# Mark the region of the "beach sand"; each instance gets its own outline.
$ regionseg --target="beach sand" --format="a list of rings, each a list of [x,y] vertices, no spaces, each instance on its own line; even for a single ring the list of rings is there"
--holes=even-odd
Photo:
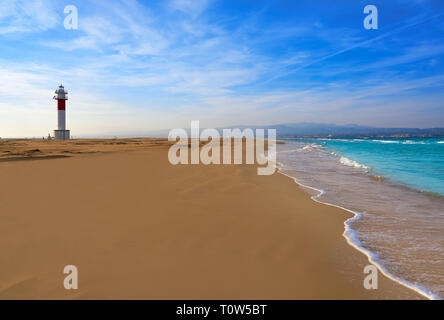
[[[289,178],[277,173],[271,176],[257,176],[256,165],[171,165],[167,158],[169,142],[159,139],[128,139],[124,140],[74,140],[65,142],[29,140],[0,140],[0,299],[418,299],[423,297],[379,274],[379,290],[367,290],[363,288],[364,267],[369,264],[367,257],[347,244],[343,236],[345,220],[352,216],[348,212],[316,203]],[[67,291],[63,286],[65,265],[75,265],[79,272],[79,289]]]

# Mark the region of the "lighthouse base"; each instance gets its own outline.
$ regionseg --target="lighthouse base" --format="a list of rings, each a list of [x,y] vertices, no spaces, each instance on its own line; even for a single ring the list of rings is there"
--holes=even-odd
[[[54,139],[57,140],[69,140],[70,138],[70,130],[54,130]]]

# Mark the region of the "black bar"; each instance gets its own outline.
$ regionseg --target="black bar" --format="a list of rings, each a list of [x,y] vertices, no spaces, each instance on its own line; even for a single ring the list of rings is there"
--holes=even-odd
[[[295,301],[267,300],[255,301],[241,300],[218,301],[197,300],[149,301],[133,301],[125,300],[123,301],[0,301],[0,307],[2,318],[6,319],[6,309],[16,316],[28,312],[33,314],[40,313],[45,314],[49,311],[54,314],[75,316],[82,320],[86,316],[98,315],[102,319],[107,316],[111,316],[126,319],[259,319],[306,319],[336,316],[343,318],[351,318],[355,319],[367,317],[378,318],[386,318],[391,311],[398,318],[403,315],[412,317],[416,315],[424,319],[428,313],[439,315],[443,309],[443,301]]]

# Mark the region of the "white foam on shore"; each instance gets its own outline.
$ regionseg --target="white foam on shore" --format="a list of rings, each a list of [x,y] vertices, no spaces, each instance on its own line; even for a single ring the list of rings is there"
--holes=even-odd
[[[362,213],[333,204],[318,200],[326,193],[324,190],[302,184],[294,177],[282,172],[282,167],[280,168],[276,167],[279,173],[292,179],[297,184],[302,187],[316,191],[318,194],[310,197],[312,200],[318,203],[338,208],[344,210],[353,214],[353,217],[346,220],[344,224],[345,229],[343,235],[349,245],[350,245],[367,256],[369,262],[376,266],[381,273],[387,277],[405,287],[414,291],[428,299],[433,300],[442,300],[441,297],[423,286],[414,284],[391,273],[387,269],[379,260],[377,254],[363,247],[357,235],[357,232],[351,228],[351,224],[361,217]]]
[[[365,169],[367,170],[371,168],[367,166],[359,163],[353,160],[347,158],[343,156],[341,156],[340,160],[339,160],[341,164],[352,167]]]
[[[311,151],[317,149],[322,148],[322,146],[318,144],[314,143],[307,145],[297,150],[300,151]]]

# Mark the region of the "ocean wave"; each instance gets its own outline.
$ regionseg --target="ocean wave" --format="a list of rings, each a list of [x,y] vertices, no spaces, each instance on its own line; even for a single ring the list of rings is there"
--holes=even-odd
[[[379,182],[385,181],[387,179],[384,177],[379,175],[375,175],[371,174],[370,176],[374,181]]]
[[[353,160],[347,158],[343,156],[341,156],[340,160],[339,160],[341,164],[351,167],[366,169],[367,170],[371,168],[367,166],[359,163]]]
[[[425,142],[421,141],[414,141],[408,140],[401,143],[404,144],[426,144]]]
[[[385,186],[398,185],[397,181],[392,181],[390,177],[378,176],[376,166],[374,172],[365,170],[369,167],[363,164],[372,164],[370,156],[368,160],[362,157],[357,158],[353,155],[354,147],[348,146],[344,149],[342,144],[337,145],[340,151],[334,150],[335,144],[324,143],[320,142],[322,149],[306,152],[299,151],[301,157],[288,157],[288,168],[280,168],[279,173],[287,172],[300,185],[294,178],[301,175],[300,179],[307,179],[305,187],[317,191],[314,195],[311,191],[312,199],[318,202],[326,204],[328,200],[323,198],[328,191],[315,188],[308,186],[315,186],[322,188],[322,178],[314,177],[307,177],[311,172],[305,168],[320,169],[320,173],[333,174],[336,172],[348,175],[352,173],[348,178],[353,179],[356,177],[360,178],[364,175],[372,179],[373,183],[369,182],[376,189],[385,190]],[[430,279],[424,279],[420,276],[411,282],[402,278],[402,273],[396,275],[399,271],[397,268],[398,264],[392,265],[391,260],[385,260],[378,257],[376,247],[374,253],[370,248],[366,249],[367,243],[371,243],[371,237],[366,238],[366,234],[359,234],[354,228],[353,222],[360,219],[360,214],[357,210],[353,211],[345,208],[353,203],[343,199],[337,202],[338,205],[343,204],[342,208],[356,215],[345,223],[344,236],[349,244],[367,255],[371,261],[375,263],[379,270],[393,280],[417,292],[430,299],[442,299],[439,294],[441,287],[436,288],[433,282],[427,284]],[[371,145],[372,140],[368,139],[369,145],[364,142],[364,146],[382,150],[390,146],[396,148],[401,147],[403,142],[406,144],[413,144],[415,142],[424,142],[414,139],[404,139],[396,141],[393,139],[383,141],[391,141],[396,145],[383,145],[379,139]],[[333,200],[334,192],[338,191],[331,180],[326,180],[325,189],[332,188],[332,194],[325,197]],[[295,144],[295,149],[305,147],[304,151],[313,149],[309,144],[313,142],[309,140],[303,144]],[[434,144],[439,143],[444,146],[444,139],[428,139],[424,141],[426,145]],[[292,164],[300,159],[309,163]],[[320,166],[316,165],[311,165],[312,161],[317,161],[319,158]],[[366,213],[365,212],[366,205],[363,205],[361,209],[363,217]],[[406,186],[400,184],[399,187],[411,189]],[[406,145],[402,148],[413,148],[415,144],[410,147]],[[390,193],[386,193],[388,199],[390,199]],[[344,158],[342,151],[347,153]],[[420,284],[421,279],[426,283]],[[353,169],[347,170],[346,166]],[[337,166],[343,166],[342,170]],[[410,190],[417,191],[415,188]],[[426,287],[430,284],[430,288]],[[357,229],[360,226],[356,225]],[[356,162],[361,161],[362,163]],[[385,180],[389,181],[383,182]]]
[[[377,254],[364,247],[359,239],[357,232],[351,227],[352,223],[360,219],[363,213],[353,210],[334,204],[326,202],[320,200],[321,197],[325,195],[325,190],[306,185],[298,181],[295,177],[285,173],[280,168],[278,172],[292,179],[297,184],[305,188],[311,189],[318,192],[318,194],[310,197],[314,201],[329,206],[338,208],[344,210],[353,214],[353,216],[344,222],[344,231],[343,236],[349,245],[366,255],[371,263],[375,265],[380,272],[392,280],[414,291],[431,300],[442,300],[442,297],[423,286],[416,283],[412,283],[391,273],[382,263]]]
[[[385,143],[400,143],[400,141],[390,140],[370,140],[374,142]]]
[[[322,146],[318,144],[314,143],[307,145],[299,149],[298,151],[311,151],[317,149],[322,148]]]

